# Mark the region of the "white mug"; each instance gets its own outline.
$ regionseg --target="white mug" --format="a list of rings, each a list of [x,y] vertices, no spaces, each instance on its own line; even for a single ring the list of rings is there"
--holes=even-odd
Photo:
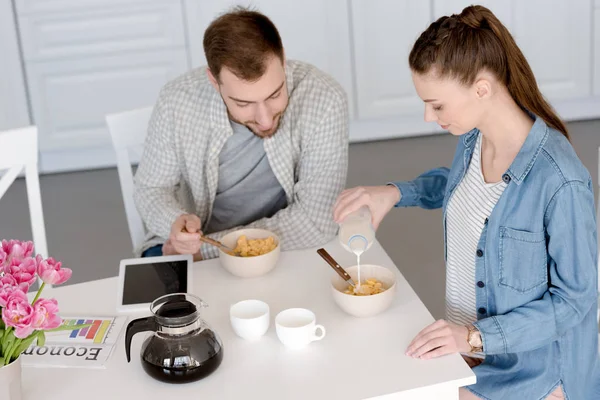
[[[232,305],[230,309],[230,319],[232,327],[235,333],[240,337],[247,340],[256,340],[263,336],[268,330],[270,322],[270,312],[268,304],[259,300],[244,300]]]
[[[326,334],[325,328],[321,325],[316,325],[316,316],[312,311],[300,308],[293,308],[282,311],[275,318],[277,336],[284,345],[289,348],[296,349],[302,348],[306,346],[311,342],[323,339]],[[320,335],[316,333],[320,331]]]

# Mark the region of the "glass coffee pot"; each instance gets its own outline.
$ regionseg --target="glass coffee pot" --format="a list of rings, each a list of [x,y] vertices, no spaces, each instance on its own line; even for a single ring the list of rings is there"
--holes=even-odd
[[[200,316],[200,309],[208,305],[199,298],[190,294],[178,293],[163,296],[155,300],[151,305],[152,316],[133,320],[127,326],[125,343],[126,349],[127,361],[130,362],[130,350],[132,337],[137,333],[148,331],[155,332],[145,340],[141,349],[141,362],[145,371],[154,378],[167,383],[184,383],[199,380],[209,375],[217,369],[223,360],[223,348],[221,340]]]

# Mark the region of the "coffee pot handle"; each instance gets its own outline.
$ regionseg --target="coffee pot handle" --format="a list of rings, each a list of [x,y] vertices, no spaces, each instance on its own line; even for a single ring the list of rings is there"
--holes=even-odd
[[[136,319],[129,322],[126,331],[126,336],[125,341],[127,362],[130,362],[130,352],[131,342],[134,334],[146,331],[151,331],[156,332],[158,328],[154,315],[150,317]]]

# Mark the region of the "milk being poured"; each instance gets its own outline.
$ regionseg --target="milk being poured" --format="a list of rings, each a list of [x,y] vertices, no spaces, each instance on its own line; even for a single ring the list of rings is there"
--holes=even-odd
[[[341,224],[339,232],[339,238],[342,245],[345,249],[355,254],[357,258],[358,282],[357,281],[356,291],[360,290],[361,281],[360,260],[361,256],[366,250],[370,248],[375,237],[375,232],[372,225],[372,219],[370,209],[364,205],[358,210],[347,216]]]
[[[353,243],[352,242],[350,247],[353,253],[356,255],[357,259],[357,269],[358,277],[355,292],[360,292],[361,279],[360,258],[361,254],[367,249],[361,246],[355,245],[353,247]]]

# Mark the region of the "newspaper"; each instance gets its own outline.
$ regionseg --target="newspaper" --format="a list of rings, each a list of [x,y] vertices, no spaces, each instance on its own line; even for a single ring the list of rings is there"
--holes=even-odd
[[[63,326],[89,324],[86,328],[59,331],[55,332],[47,332],[45,344],[41,347],[33,344],[22,353],[22,366],[28,367],[90,368],[104,368],[111,355],[127,321],[127,316],[92,317],[88,316],[63,316]]]

